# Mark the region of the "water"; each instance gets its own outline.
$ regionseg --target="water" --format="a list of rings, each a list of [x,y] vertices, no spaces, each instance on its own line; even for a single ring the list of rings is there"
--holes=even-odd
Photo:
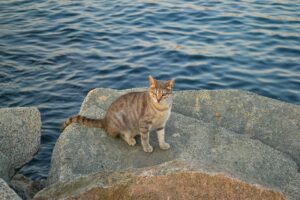
[[[34,1],[24,0],[9,0],[0,2],[0,107],[29,106],[37,106],[41,112],[43,125],[41,147],[34,159],[20,171],[32,179],[46,178],[49,170],[51,155],[55,142],[59,136],[59,128],[64,119],[77,113],[86,94],[91,88],[106,87],[121,89],[136,87],[144,87],[148,85],[147,78],[149,74],[160,79],[176,78],[176,89],[241,89],[295,104],[300,104],[300,0],[273,1],[233,0],[211,1],[155,0],[138,0],[134,1],[124,0],[83,1],[75,0],[38,0]]]

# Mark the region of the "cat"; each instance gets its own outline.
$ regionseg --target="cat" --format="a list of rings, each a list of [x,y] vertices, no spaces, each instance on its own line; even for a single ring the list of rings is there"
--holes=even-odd
[[[149,144],[149,135],[151,130],[156,130],[160,149],[166,150],[170,148],[169,144],[165,142],[165,125],[171,113],[172,103],[172,93],[174,85],[174,79],[166,81],[159,81],[150,76],[149,77],[150,86],[148,91],[138,92],[131,92],[123,95],[113,102],[108,109],[104,118],[102,119],[93,119],[78,115],[70,118],[63,123],[62,131],[69,125],[72,123],[78,123],[86,126],[102,128],[110,136],[114,137],[119,136],[126,141],[129,145],[134,146],[136,143],[135,136],[140,135],[141,139],[141,143],[144,151],[149,153],[153,151],[153,147]]]

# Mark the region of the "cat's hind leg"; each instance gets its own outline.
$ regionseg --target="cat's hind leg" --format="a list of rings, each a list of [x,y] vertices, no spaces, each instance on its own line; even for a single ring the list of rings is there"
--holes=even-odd
[[[130,146],[134,146],[136,143],[136,141],[134,137],[132,137],[130,133],[125,131],[121,133],[121,136],[123,140],[127,142]]]

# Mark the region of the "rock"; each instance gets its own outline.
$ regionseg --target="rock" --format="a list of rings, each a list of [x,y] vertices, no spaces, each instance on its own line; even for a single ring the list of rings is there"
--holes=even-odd
[[[16,174],[12,179],[9,184],[12,189],[23,199],[32,199],[36,193],[43,189],[45,187],[46,183],[46,181],[44,180],[34,180],[36,181],[31,180],[24,176],[20,174]]]
[[[0,109],[0,150],[9,160],[11,168],[16,168],[20,167],[30,160],[37,151],[39,147],[40,143],[41,129],[41,119],[40,114],[37,108],[33,107],[22,108],[18,107],[19,108],[6,108]]]
[[[51,184],[68,181],[78,177],[96,172],[115,171],[131,168],[140,168],[152,166],[177,159],[196,162],[206,166],[212,166],[234,175],[238,179],[250,184],[259,184],[265,187],[277,189],[290,199],[296,199],[300,194],[300,178],[294,152],[297,148],[285,151],[275,145],[277,141],[279,146],[284,146],[285,142],[269,138],[273,145],[267,144],[247,132],[243,128],[238,129],[244,122],[244,113],[239,116],[238,110],[233,113],[222,111],[219,104],[230,105],[236,109],[230,102],[235,102],[240,111],[248,104],[249,99],[256,99],[252,93],[233,91],[216,91],[211,96],[209,91],[191,91],[187,92],[175,92],[174,108],[166,128],[166,141],[172,146],[168,151],[159,150],[156,134],[151,134],[150,142],[154,147],[154,152],[150,154],[143,152],[138,138],[138,144],[134,147],[127,145],[124,141],[106,136],[101,129],[85,127],[77,124],[73,124],[66,128],[56,143],[53,153],[48,183]],[[123,93],[129,90],[120,91],[109,89],[95,89],[88,94],[81,107],[80,114],[88,117],[99,118],[103,116],[110,103]],[[297,119],[292,118],[297,115],[299,107],[258,96],[257,98],[263,98],[265,107],[262,102],[258,104],[263,112],[272,115],[268,104],[280,106],[283,111],[285,106],[292,115],[288,117],[289,113],[285,114],[284,120],[291,119],[281,124],[292,123],[296,125],[285,133],[293,135],[285,138],[295,138],[294,144],[298,142],[294,130],[297,124]],[[232,92],[237,99],[227,102],[225,94]],[[253,101],[252,108],[257,116],[267,116],[260,114]],[[226,118],[234,124],[230,127],[226,127]],[[290,111],[291,107],[297,111]],[[276,119],[276,112],[272,118]],[[216,101],[219,97],[222,101]],[[236,116],[236,122],[232,119]],[[264,127],[260,123],[258,127]],[[269,122],[278,122],[272,120]]]
[[[5,155],[0,152],[0,178],[4,179],[5,181],[9,181],[9,178],[11,173],[9,160]]]
[[[0,180],[0,199],[7,200],[21,200],[21,199],[7,184],[1,177]]]
[[[91,200],[102,199],[124,200],[135,199],[144,200],[183,199],[187,200],[202,199],[215,199],[234,200],[247,199],[282,200],[287,198],[282,193],[257,185],[250,184],[237,179],[233,176],[221,169],[217,169],[208,165],[198,164],[182,161],[172,161],[154,167],[134,169],[117,172],[102,172],[89,175],[65,182],[54,184],[38,193],[34,198],[35,200],[54,199],[87,199]]]
[[[297,164],[300,172],[300,106],[282,102],[254,94],[254,93],[236,90],[217,90],[215,91],[204,90],[200,91],[186,91],[176,92],[174,100],[174,106],[173,108],[175,112],[208,122],[232,131],[236,133],[249,135],[252,139],[256,139],[269,146],[291,156]]]
[[[40,144],[41,130],[41,119],[40,114],[37,108],[32,107],[28,108],[21,108],[8,108],[0,109],[0,181],[0,199],[22,199],[3,181],[9,182],[11,177],[14,173],[14,169],[21,167],[23,165],[32,159],[33,155],[37,152]],[[28,200],[27,196],[23,198]],[[14,183],[14,181],[10,182]]]

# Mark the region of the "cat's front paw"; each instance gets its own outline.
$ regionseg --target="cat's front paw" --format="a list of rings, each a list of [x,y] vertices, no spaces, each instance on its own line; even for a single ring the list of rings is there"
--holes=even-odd
[[[163,143],[159,145],[162,150],[166,150],[170,148],[170,145],[167,143]]]
[[[151,153],[153,151],[153,147],[150,145],[145,146],[147,147],[143,147],[143,150],[146,152]]]

